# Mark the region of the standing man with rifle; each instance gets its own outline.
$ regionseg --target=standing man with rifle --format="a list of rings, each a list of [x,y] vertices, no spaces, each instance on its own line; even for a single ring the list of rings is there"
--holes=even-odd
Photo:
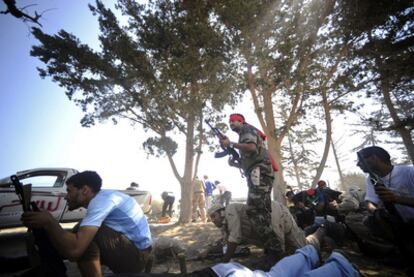
[[[239,150],[240,157],[239,161],[229,160],[230,166],[235,166],[241,169],[247,180],[248,189],[247,206],[246,213],[252,226],[255,226],[257,234],[264,243],[265,251],[269,258],[273,258],[276,261],[282,258],[284,254],[280,242],[275,233],[269,226],[271,226],[271,193],[275,170],[264,141],[266,136],[254,127],[246,123],[244,116],[240,114],[232,114],[230,117],[230,128],[239,135],[239,139],[237,143],[229,141],[229,138],[223,135],[219,138],[222,149],[235,149]]]
[[[367,178],[366,185],[367,189],[365,199],[367,202],[367,208],[371,215],[366,222],[369,228],[376,233],[380,232],[380,236],[396,244],[407,264],[412,263],[414,256],[414,241],[413,237],[414,227],[414,167],[406,165],[392,165],[389,153],[381,147],[372,146],[363,149],[358,152],[358,165],[364,172],[370,174]],[[414,274],[413,267],[414,266],[410,265],[409,274]]]

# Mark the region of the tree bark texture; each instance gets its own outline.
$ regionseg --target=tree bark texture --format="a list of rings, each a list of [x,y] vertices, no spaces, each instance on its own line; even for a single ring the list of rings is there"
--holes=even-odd
[[[298,164],[296,158],[294,154],[293,147],[291,139],[291,136],[289,132],[288,135],[289,151],[291,156],[292,164],[294,168],[295,177],[297,184],[299,190],[302,191],[302,185],[300,179],[299,169]]]
[[[335,144],[333,140],[331,140],[331,144],[334,156],[335,161],[337,168],[340,180],[340,186],[342,190],[345,190],[345,186],[344,179],[342,171],[340,164],[338,155],[336,149]]]
[[[332,137],[332,123],[330,111],[330,107],[328,102],[327,93],[325,89],[326,88],[322,88],[322,101],[324,112],[325,117],[326,129],[325,143],[324,150],[322,156],[321,161],[316,171],[315,177],[313,179],[312,183],[312,187],[316,187],[317,182],[320,180],[322,174],[325,167],[329,152],[330,144]]]
[[[389,111],[391,117],[395,125],[395,126],[399,126],[396,130],[400,135],[407,150],[407,152],[413,164],[414,164],[414,144],[411,136],[411,132],[404,126],[402,126],[401,121],[395,108],[392,102],[389,89],[389,85],[388,81],[385,76],[385,78],[382,78],[381,87],[382,94],[384,98],[384,101]]]

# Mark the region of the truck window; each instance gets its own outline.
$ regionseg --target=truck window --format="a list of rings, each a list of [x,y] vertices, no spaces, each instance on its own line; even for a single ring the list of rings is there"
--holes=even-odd
[[[22,179],[21,182],[24,184],[32,184],[32,187],[46,187],[44,188],[51,187],[61,187],[63,184],[63,179],[59,177],[61,176],[51,175],[44,175],[40,176],[33,176]]]

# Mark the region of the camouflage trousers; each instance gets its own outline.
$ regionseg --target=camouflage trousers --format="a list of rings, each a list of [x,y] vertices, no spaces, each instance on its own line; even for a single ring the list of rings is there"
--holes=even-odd
[[[271,214],[272,210],[271,205],[271,193],[273,181],[273,176],[269,176],[269,173],[264,169],[260,167],[256,167],[247,175],[248,187],[247,209],[246,212],[250,222],[255,228],[257,234],[264,243],[265,250],[270,250],[277,253],[283,253],[280,241],[273,230],[271,224]]]

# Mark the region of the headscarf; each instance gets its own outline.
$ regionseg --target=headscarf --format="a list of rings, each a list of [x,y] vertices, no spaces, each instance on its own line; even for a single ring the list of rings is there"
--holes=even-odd
[[[256,129],[256,130],[258,134],[262,139],[264,141],[266,141],[267,137],[262,131],[250,124],[246,122],[246,121],[243,115],[242,114],[234,113],[235,114],[231,114],[229,120],[231,122],[238,121],[251,126]],[[275,172],[278,171],[278,168],[275,162],[270,153],[270,151],[268,151],[269,158],[272,164],[273,169]]]
[[[244,123],[245,123],[245,119],[243,115],[239,114],[231,114],[230,117],[230,122],[238,121]]]

